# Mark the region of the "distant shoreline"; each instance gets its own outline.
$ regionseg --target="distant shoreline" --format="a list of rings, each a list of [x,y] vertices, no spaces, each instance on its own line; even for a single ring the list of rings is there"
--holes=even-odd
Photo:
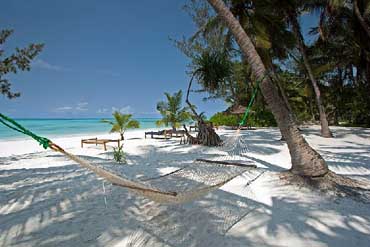
[[[39,135],[44,136],[49,138],[70,137],[85,135],[107,134],[110,130],[110,125],[105,123],[100,122],[101,118],[78,118],[72,119],[50,118],[46,119],[36,118],[30,118],[26,119],[18,118],[16,120],[25,127],[31,131]],[[27,137],[4,126],[0,124],[0,141],[19,140],[23,140],[27,139]],[[137,130],[157,129],[156,122],[159,118],[135,118],[140,122],[140,126]],[[130,129],[126,131],[130,132],[135,129]]]
[[[17,118],[16,116],[15,120],[93,120],[110,119],[114,119],[111,117],[95,117],[77,118],[27,118],[21,117]],[[158,120],[161,118],[157,117],[159,118],[140,117],[131,117],[134,119],[152,119]]]

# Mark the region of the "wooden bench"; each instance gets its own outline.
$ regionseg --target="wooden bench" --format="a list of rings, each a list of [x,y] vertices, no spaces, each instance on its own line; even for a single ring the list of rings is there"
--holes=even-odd
[[[81,142],[81,148],[83,148],[83,144],[95,144],[97,146],[99,144],[104,146],[104,150],[107,151],[107,149],[106,144],[110,142],[117,142],[119,148],[121,140],[117,139],[116,140],[112,139],[100,139],[94,138],[90,138],[88,139],[82,139]]]
[[[165,139],[168,139],[172,137],[171,130],[163,130],[161,131],[153,131],[145,132],[145,140],[147,137],[147,135],[150,135],[153,140],[154,136],[164,136]]]
[[[170,130],[170,132],[169,132],[171,136],[172,137],[181,138],[185,136],[185,130],[179,130],[173,131],[175,130]]]
[[[194,132],[198,132],[199,130],[198,126],[196,125],[191,125],[193,126],[189,126],[190,133],[191,132],[193,128],[194,130]]]

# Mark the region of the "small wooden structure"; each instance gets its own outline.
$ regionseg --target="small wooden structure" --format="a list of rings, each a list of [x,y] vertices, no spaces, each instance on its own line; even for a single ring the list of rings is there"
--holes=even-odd
[[[90,138],[88,139],[82,139],[81,142],[81,148],[83,148],[83,144],[95,144],[97,146],[99,144],[104,146],[104,150],[107,151],[107,149],[106,144],[110,142],[117,142],[119,148],[121,140],[117,139],[116,140],[112,139],[100,139],[94,138]]]
[[[178,130],[166,129],[168,130],[154,131],[145,132],[145,138],[147,138],[147,135],[150,135],[153,140],[154,136],[164,136],[165,139],[169,139],[173,137],[176,137],[181,138],[185,136],[185,131],[183,130]]]
[[[167,139],[171,138],[171,134],[170,131],[172,130],[162,130],[160,131],[153,131],[145,132],[145,140],[147,137],[147,135],[150,135],[153,140],[154,136],[164,136],[165,139]]]
[[[191,133],[192,129],[194,129],[194,132],[198,132],[199,130],[198,126],[196,125],[191,125],[190,127],[189,125],[189,130]]]
[[[171,137],[174,137],[181,138],[185,136],[185,130],[172,130],[170,131]]]
[[[225,126],[225,129],[230,130],[255,130],[257,129],[250,126]]]

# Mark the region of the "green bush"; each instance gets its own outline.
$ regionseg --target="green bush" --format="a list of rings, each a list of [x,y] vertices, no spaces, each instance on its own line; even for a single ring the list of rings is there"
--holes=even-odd
[[[277,126],[277,124],[273,115],[271,112],[265,109],[257,109],[253,111],[252,111],[249,117],[246,122],[246,123],[248,126],[260,127],[268,127]]]
[[[121,145],[117,148],[112,148],[114,149],[113,153],[113,157],[116,162],[121,163],[126,163],[126,156],[123,150],[123,145]]]
[[[272,113],[270,111],[262,109],[257,109],[251,111],[247,119],[246,124],[247,126],[262,127],[266,127],[277,126],[277,124]],[[217,113],[211,117],[209,121],[218,126],[238,126],[243,116],[244,115],[239,115],[223,113],[224,112],[219,112]]]
[[[220,112],[212,116],[209,121],[213,123],[214,125],[219,126],[223,125],[226,126],[238,126],[241,118],[237,115],[233,115]]]

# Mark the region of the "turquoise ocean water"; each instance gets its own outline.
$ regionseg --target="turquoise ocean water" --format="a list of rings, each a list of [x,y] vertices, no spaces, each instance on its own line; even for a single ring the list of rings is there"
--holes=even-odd
[[[101,123],[99,119],[16,119],[16,121],[33,132],[39,135],[47,137],[58,137],[75,135],[79,134],[100,133],[108,133],[110,129],[110,125],[106,123]],[[28,138],[21,134],[6,127],[0,123],[0,140],[17,139],[21,139]],[[155,121],[158,119],[152,118],[136,118],[140,123],[140,129],[145,129],[156,128]]]

